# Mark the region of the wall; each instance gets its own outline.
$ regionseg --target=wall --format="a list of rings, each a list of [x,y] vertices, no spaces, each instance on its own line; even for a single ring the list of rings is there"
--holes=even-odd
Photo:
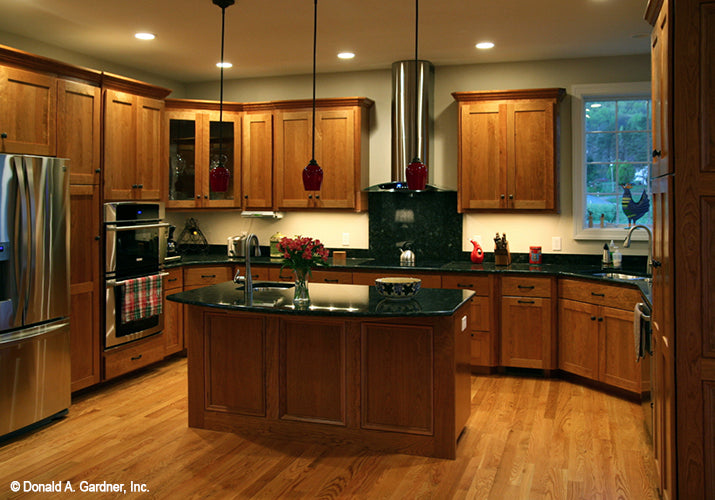
[[[639,81],[648,81],[650,77],[650,59],[648,55],[631,56],[435,67],[434,126],[433,149],[435,165],[429,165],[433,184],[452,189],[457,189],[457,106],[450,94],[455,91],[556,87],[564,87],[568,91],[575,84]],[[571,104],[568,95],[561,105],[561,124],[560,215],[466,214],[463,219],[463,251],[471,251],[470,237],[481,235],[486,249],[492,250],[488,243],[495,232],[507,232],[512,252],[527,252],[530,245],[541,245],[545,253],[551,253],[552,236],[561,237],[562,253],[600,254],[604,241],[573,240],[571,185]],[[369,184],[390,181],[391,71],[386,69],[377,71],[318,74],[316,92],[318,97],[365,96],[375,101],[371,116]],[[334,214],[292,213],[281,221],[242,220],[238,217],[217,213],[201,213],[202,225],[211,227],[210,243],[221,243],[229,235],[251,228],[269,236],[277,229],[287,234],[294,232],[318,237],[332,247],[342,247],[342,232],[350,232],[350,248],[368,248],[368,220],[365,214]],[[224,99],[242,102],[309,98],[311,94],[311,75],[237,80],[226,81]],[[218,99],[218,82],[186,85],[186,98]],[[624,254],[646,254],[646,244],[635,241],[631,249],[624,249]]]

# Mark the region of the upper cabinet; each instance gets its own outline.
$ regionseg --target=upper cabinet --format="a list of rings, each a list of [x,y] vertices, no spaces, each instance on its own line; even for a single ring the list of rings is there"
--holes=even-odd
[[[56,134],[57,78],[51,75],[7,66],[0,66],[0,153],[12,153],[54,156],[56,152]]]
[[[104,200],[160,200],[162,190],[162,164],[163,138],[162,131],[164,100],[169,90],[105,74],[103,78],[104,90]]]
[[[315,159],[324,171],[324,177],[320,191],[304,191],[302,180],[302,173],[312,156],[312,109],[310,101],[282,103],[274,118],[276,122],[274,143],[275,159],[274,171],[275,203],[278,209],[305,208],[340,209],[352,209],[358,211],[366,209],[366,201],[362,188],[367,187],[368,165],[368,153],[369,109],[374,102],[364,98],[346,98],[342,99],[321,99],[316,102],[315,125]]]
[[[167,106],[165,113],[165,144],[168,144],[168,153],[160,164],[165,165],[166,181],[168,188],[166,206],[170,208],[229,208],[241,206],[241,113],[233,106],[225,104],[222,114],[217,103],[201,101],[170,100],[166,100]]]
[[[459,106],[458,149],[458,208],[460,212],[475,210],[533,210],[554,212],[558,211],[558,171],[559,103],[566,92],[563,88],[476,92],[456,92],[452,94]]]

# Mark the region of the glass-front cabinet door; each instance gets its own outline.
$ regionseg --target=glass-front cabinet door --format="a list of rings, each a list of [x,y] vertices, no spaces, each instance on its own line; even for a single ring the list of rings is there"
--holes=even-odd
[[[241,116],[239,112],[223,112],[223,121],[219,121],[219,112],[212,110],[202,110],[166,109],[168,139],[168,191],[167,208],[240,207],[240,160],[240,152]]]

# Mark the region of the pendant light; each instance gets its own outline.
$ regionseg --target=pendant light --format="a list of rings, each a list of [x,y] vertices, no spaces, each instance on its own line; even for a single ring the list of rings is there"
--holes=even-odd
[[[427,176],[427,166],[419,159],[418,134],[416,126],[415,129],[415,137],[414,146],[416,150],[415,155],[411,162],[406,169],[406,178],[409,190],[424,190],[426,186]],[[419,96],[419,79],[418,42],[419,12],[419,0],[415,0],[415,76],[414,80],[415,88],[415,96]],[[418,99],[415,97],[414,104],[415,109],[414,116],[415,121],[418,115]]]
[[[320,190],[323,178],[323,171],[315,159],[315,132],[316,86],[316,57],[317,35],[317,0],[314,0],[314,21],[313,44],[313,70],[312,75],[313,79],[312,83],[313,87],[312,104],[312,156],[310,162],[303,170],[302,175],[303,184],[306,191],[315,191]]]
[[[226,161],[226,157],[223,152],[223,101],[224,79],[224,67],[225,23],[225,12],[226,8],[234,4],[235,0],[213,0],[213,3],[222,9],[221,47],[220,62],[220,93],[219,116],[219,151],[217,161],[211,161],[211,168],[209,174],[210,191],[225,193],[228,189],[231,174],[229,170],[225,165]]]

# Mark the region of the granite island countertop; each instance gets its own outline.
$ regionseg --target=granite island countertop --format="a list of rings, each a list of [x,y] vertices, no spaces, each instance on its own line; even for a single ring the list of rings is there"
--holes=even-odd
[[[413,298],[396,300],[383,298],[373,286],[313,283],[309,284],[311,302],[307,309],[297,309],[293,303],[294,288],[288,283],[270,283],[248,295],[245,291],[243,284],[236,284],[231,281],[169,295],[168,300],[190,305],[240,311],[284,314],[369,317],[402,317],[451,316],[475,293],[469,290],[421,288]],[[254,282],[254,286],[260,286],[261,282]],[[272,289],[271,284],[281,286]]]

